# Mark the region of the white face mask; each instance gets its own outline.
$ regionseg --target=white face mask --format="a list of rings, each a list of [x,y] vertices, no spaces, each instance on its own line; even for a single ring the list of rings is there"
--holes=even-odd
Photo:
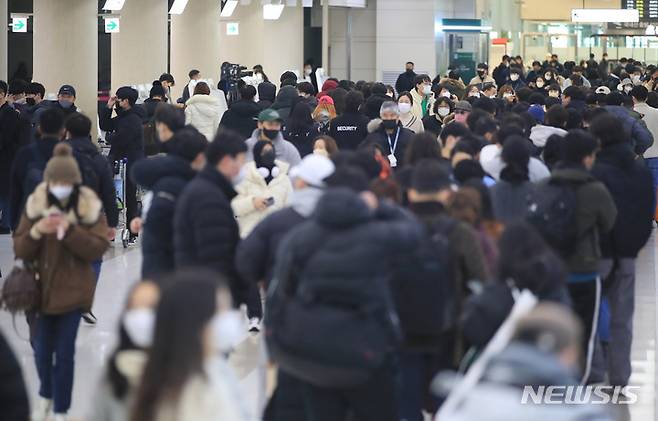
[[[211,321],[211,326],[213,342],[216,351],[223,353],[228,353],[236,347],[244,336],[246,329],[243,325],[243,318],[241,313],[236,310],[229,310],[215,315]]]
[[[451,96],[450,92],[448,91],[443,91],[445,92],[441,93],[441,96],[446,98],[450,98]]]
[[[410,112],[411,108],[411,105],[412,104],[403,102],[398,104],[399,111],[403,114],[406,114]]]
[[[544,79],[546,80],[550,80],[552,79],[552,75],[548,73],[544,75]]]
[[[632,89],[632,87],[628,85],[627,85],[625,86],[624,87],[624,92],[628,94]]]
[[[306,68],[304,71],[304,73],[307,77],[311,75],[312,71],[312,69],[310,68]]]
[[[469,92],[468,96],[471,97],[478,97],[478,98],[480,97],[480,93],[478,92]]]
[[[447,116],[450,112],[450,108],[448,107],[438,107],[437,110],[437,114],[442,117],[443,117]]]
[[[73,186],[65,185],[53,185],[49,187],[49,192],[55,197],[59,200],[63,200],[68,198],[72,194],[73,188]]]
[[[537,88],[543,88],[544,86],[544,82],[537,81],[536,84]]]
[[[549,96],[552,97],[556,97],[556,99],[560,95],[558,91],[549,91]]]
[[[508,98],[513,96],[513,94],[509,92],[504,92],[506,93],[503,93],[502,97],[504,98]]]
[[[431,95],[432,92],[431,87],[430,85],[424,85],[423,90],[424,95],[428,96]]]
[[[517,74],[511,74],[510,76],[510,80],[513,81],[517,81],[519,79],[519,75]]]
[[[148,348],[152,345],[155,323],[155,312],[149,308],[140,308],[138,309],[128,310],[124,315],[122,321],[124,327],[131,341],[137,346],[141,348]]]

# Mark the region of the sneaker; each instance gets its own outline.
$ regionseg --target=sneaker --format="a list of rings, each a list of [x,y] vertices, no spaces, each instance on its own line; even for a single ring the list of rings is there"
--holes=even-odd
[[[41,397],[39,397],[34,410],[31,415],[31,421],[46,421],[50,412],[53,403],[52,399],[48,399]]]
[[[66,421],[66,414],[56,413],[54,417],[54,421]]]
[[[82,313],[82,317],[85,322],[90,325],[94,325],[97,323],[97,319],[94,314],[90,311],[88,312]]]
[[[248,331],[254,333],[256,333],[260,332],[260,319],[255,317],[249,320]]]

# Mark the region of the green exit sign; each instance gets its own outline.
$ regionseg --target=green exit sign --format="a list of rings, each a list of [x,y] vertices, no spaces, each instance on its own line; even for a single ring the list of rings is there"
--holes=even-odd
[[[109,18],[105,18],[105,33],[119,33],[120,31],[120,19],[115,17],[107,17]]]
[[[12,17],[12,32],[16,32],[25,33],[27,32],[28,22],[28,18],[26,17]]]
[[[239,35],[239,23],[237,22],[230,22],[226,23],[226,35],[231,36],[235,36]]]

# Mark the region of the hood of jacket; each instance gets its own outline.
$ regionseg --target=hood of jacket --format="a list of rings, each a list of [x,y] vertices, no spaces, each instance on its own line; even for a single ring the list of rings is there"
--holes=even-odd
[[[91,140],[89,137],[83,137],[81,138],[72,138],[67,141],[75,152],[90,156],[94,156],[100,153],[97,147]]]
[[[102,208],[102,203],[97,197],[94,191],[84,186],[80,186],[77,208],[77,216],[73,209],[67,213],[66,218],[70,223],[75,224],[93,225],[97,222],[100,216]],[[31,220],[35,220],[47,216],[52,213],[61,212],[58,208],[48,204],[48,187],[46,182],[41,182],[28,198],[25,207],[26,216]]]
[[[265,180],[258,170],[256,166],[255,161],[250,161],[252,162],[247,163],[247,174],[245,180],[249,182],[254,184],[258,184],[264,186],[266,185]],[[271,185],[279,181],[283,180],[284,176],[288,174],[288,172],[290,165],[283,161],[276,159],[275,162],[275,166],[279,168],[279,174],[273,178],[269,185]]]
[[[325,92],[336,89],[338,87],[338,83],[333,80],[328,80],[323,83],[321,91],[324,92]]]
[[[345,229],[368,222],[372,216],[372,212],[365,202],[360,198],[358,194],[347,188],[336,188],[327,190],[317,204],[315,212],[315,219],[318,224],[325,227],[333,229]]]
[[[260,101],[267,101],[274,102],[276,95],[276,85],[269,82],[263,82],[258,85],[258,95]]]
[[[158,181],[166,177],[176,177],[190,180],[196,173],[191,167],[189,162],[178,156],[169,154],[170,155],[159,155],[146,159],[140,160],[133,165],[131,175],[135,182],[147,189],[151,190]]]
[[[235,102],[230,106],[229,110],[235,113],[239,116],[247,118],[250,117],[255,117],[260,110],[259,106],[256,102],[249,100],[250,101],[244,100],[239,101]]]
[[[186,102],[186,106],[193,109],[197,111],[203,115],[208,118],[212,118],[219,115],[219,106],[220,108],[219,100],[215,97],[211,95],[203,95],[199,94],[193,96]]]
[[[314,187],[309,187],[302,189],[293,191],[291,198],[290,205],[293,210],[305,218],[309,218],[315,210],[320,199],[324,195],[324,190]]]
[[[279,92],[276,97],[276,99],[272,105],[272,108],[278,110],[284,108],[292,108],[295,102],[299,98],[296,88],[289,86],[285,86],[279,90]]]
[[[550,136],[554,135],[558,135],[562,137],[566,136],[567,131],[561,128],[544,125],[539,124],[534,126],[531,130],[530,139],[534,145],[541,148],[545,146],[547,141]]]

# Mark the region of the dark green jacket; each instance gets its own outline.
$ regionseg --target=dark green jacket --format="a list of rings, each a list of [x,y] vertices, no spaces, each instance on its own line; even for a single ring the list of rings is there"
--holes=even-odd
[[[600,243],[599,239],[601,234],[609,232],[613,228],[617,214],[617,209],[612,197],[604,184],[596,180],[584,167],[572,166],[567,167],[561,166],[554,170],[551,176],[551,180],[569,181],[575,184],[577,189],[577,205],[578,243],[574,253],[567,261],[568,267],[572,274],[581,273],[592,273],[598,271],[598,263],[601,257]]]

